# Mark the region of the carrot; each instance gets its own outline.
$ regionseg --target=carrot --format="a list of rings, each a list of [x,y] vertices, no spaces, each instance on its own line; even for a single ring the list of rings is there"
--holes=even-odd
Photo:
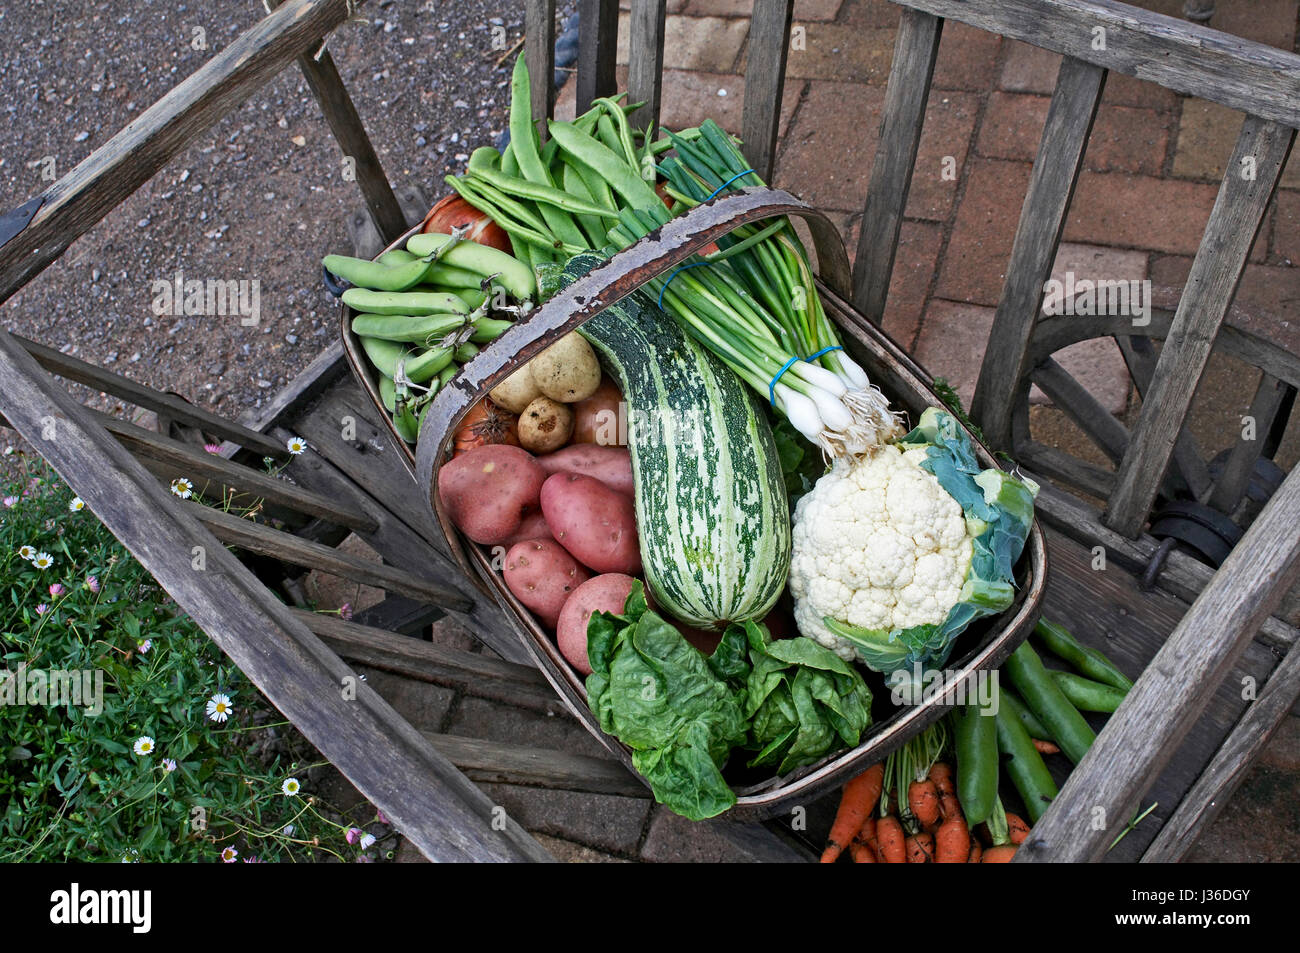
[[[1055,754],[1060,752],[1060,748],[1052,742],[1035,738],[1031,738],[1032,743],[1035,748],[1040,754],[1045,755]]]
[[[850,854],[854,863],[878,863],[874,850],[867,844],[855,839],[850,845]]]
[[[966,863],[980,863],[982,857],[983,849],[978,839],[974,837],[970,837],[970,851]]]
[[[882,863],[904,863],[907,859],[902,826],[897,817],[892,815],[888,815],[879,819],[876,825],[877,840],[879,846],[877,854]]]
[[[930,833],[922,831],[905,839],[906,863],[929,863],[934,861],[934,837]]]
[[[1009,863],[1018,848],[1013,845],[1003,845],[1001,846],[993,847],[983,851],[981,863]]]
[[[1014,813],[1009,812],[1005,812],[1010,840],[1012,845],[1018,845],[1024,841],[1028,836],[1030,832],[1030,827],[1024,820]]]
[[[939,822],[940,804],[937,788],[933,781],[926,779],[919,781],[912,781],[908,789],[908,802],[911,812],[926,831],[930,830]]]
[[[864,820],[871,811],[875,800],[879,797],[883,783],[883,763],[877,763],[845,785],[839,807],[828,838],[828,842],[821,858],[821,863],[834,863],[848,846],[861,827]]]
[[[869,812],[861,827],[848,847],[854,863],[877,863],[876,828],[876,822],[873,814]]]
[[[935,849],[934,862],[939,863],[965,863],[970,853],[971,836],[964,818],[958,813],[950,817],[940,825],[935,835]]]
[[[951,766],[941,762],[937,762],[931,767],[930,778],[935,784],[939,794],[941,814],[945,822],[955,816],[959,817],[964,816],[956,792],[954,775]]]

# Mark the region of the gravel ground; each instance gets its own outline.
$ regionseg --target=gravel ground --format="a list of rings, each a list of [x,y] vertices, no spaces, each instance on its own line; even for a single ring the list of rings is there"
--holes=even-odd
[[[196,141],[3,307],[6,328],[234,417],[263,404],[334,338],[335,310],[319,282],[319,258],[349,248],[343,222],[361,200],[355,184],[343,178],[340,152],[298,69],[291,66]],[[13,208],[45,189],[47,169],[61,177],[265,14],[260,3],[246,0],[215,6],[130,0],[37,0],[0,11],[0,52],[9,121],[0,127],[0,207]],[[473,0],[410,2],[373,0],[360,11],[370,22],[344,24],[328,46],[394,186],[417,183],[431,199],[443,193],[443,175],[460,171],[473,147],[494,141],[504,127],[512,56],[499,68],[501,31],[507,48],[523,36],[523,4]],[[240,316],[154,315],[155,281],[173,281],[179,271],[186,280],[256,280],[261,316],[256,326],[242,326]]]

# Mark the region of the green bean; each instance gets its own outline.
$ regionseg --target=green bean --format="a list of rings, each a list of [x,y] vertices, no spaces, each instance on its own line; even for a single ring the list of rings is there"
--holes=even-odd
[[[475,149],[471,154],[467,166],[468,171],[497,170],[500,160],[500,154],[493,148],[489,146],[484,146]]]
[[[592,248],[601,248],[605,243],[606,231],[600,217],[588,215],[578,215],[577,220],[579,226],[586,235]],[[562,173],[562,181],[565,191],[585,201],[591,201],[591,196],[577,168],[572,165],[565,164]],[[618,213],[607,211],[605,215],[616,218]]]
[[[999,770],[997,738],[996,701],[989,705],[968,704],[954,710],[954,744],[957,759],[956,772],[957,794],[968,823],[972,826],[986,820],[992,811],[997,794]]]
[[[452,354],[445,348],[432,349],[418,354],[399,343],[372,338],[361,337],[361,344],[370,361],[381,374],[391,379],[395,378],[399,361],[405,361],[404,372],[410,381],[423,384],[438,374],[452,359]]]
[[[1095,739],[1095,733],[1047,673],[1040,659],[1028,643],[1022,643],[1004,663],[1004,670],[1025,702],[1051,734],[1052,739],[1076,765],[1084,756]]]
[[[465,300],[471,311],[478,310],[488,299],[488,294],[478,288],[464,288],[457,289],[456,293]],[[494,284],[491,289],[496,290],[501,286]]]
[[[620,161],[632,167],[636,165],[627,162],[627,157],[615,126],[607,114],[603,112],[598,116],[595,138],[600,142],[613,154],[620,157]]]
[[[605,107],[604,112],[615,132],[618,141],[630,165],[639,169],[640,165],[638,156],[633,142],[629,123],[626,115],[618,105],[608,98],[599,98],[594,102]]]
[[[1025,706],[1023,702],[1010,691],[1002,690],[1000,694],[1000,703],[1008,706],[1020,721],[1032,738],[1047,741],[1054,741],[1050,733],[1030,710]]]
[[[1127,693],[1121,689],[1070,673],[1061,671],[1051,671],[1051,676],[1069,702],[1081,711],[1105,713],[1113,713],[1125,699]]]
[[[662,203],[652,188],[640,175],[600,142],[574,128],[570,123],[552,120],[549,125],[551,134],[559,143],[560,148],[597,175],[605,179],[613,190],[622,195],[633,208],[651,208],[657,205],[662,208]]]
[[[408,403],[402,402],[392,414],[393,425],[399,436],[407,443],[415,443],[418,437],[419,429],[419,422]]]
[[[520,171],[525,179],[537,184],[554,188],[554,183],[536,148],[536,133],[531,112],[530,83],[526,65],[522,56],[516,59],[511,81],[512,97],[509,118],[509,127]],[[570,215],[548,204],[540,204],[539,210],[550,231],[563,242],[577,246],[584,245],[584,239]]]
[[[499,193],[490,197],[485,190],[492,188],[484,183],[447,176],[446,180],[452,188],[478,208],[488,213],[493,220],[510,238],[515,258],[527,266],[531,261],[531,248],[547,249],[548,257],[555,248],[555,239],[539,220],[538,225],[541,231],[520,224],[510,217],[498,203],[498,199],[503,200],[509,199]]]
[[[450,293],[402,292],[377,291],[364,288],[351,288],[342,295],[343,302],[357,311],[385,315],[413,315],[420,316],[438,313],[452,313],[468,314],[471,309],[461,297]]]
[[[461,314],[436,314],[424,316],[358,314],[351,322],[352,332],[360,336],[391,341],[426,344],[431,339],[443,336],[465,325],[467,315]]]
[[[541,204],[549,204],[573,215],[595,215],[614,218],[616,214],[605,209],[579,199],[563,190],[530,182],[524,179],[512,178],[491,170],[471,171],[470,176],[488,183],[506,194]]]
[[[510,255],[493,248],[462,240],[445,252],[441,259],[445,263],[476,272],[484,276],[499,275],[501,285],[519,300],[531,299],[535,294],[535,283],[531,271]],[[451,240],[449,236],[436,233],[422,233],[414,236],[407,243],[408,250],[418,255],[426,254],[440,248]]]
[[[384,252],[376,259],[379,263],[391,266],[410,263],[418,260],[417,256],[414,255],[402,248],[395,248]]]
[[[1000,704],[996,717],[998,750],[1009,758],[1005,763],[1007,773],[1025,804],[1031,825],[1038,820],[1059,792],[1041,756],[1034,747],[1028,733],[1009,707]]]
[[[393,380],[385,375],[380,374],[378,382],[378,388],[382,403],[388,412],[392,413],[395,408],[395,386]]]
[[[459,370],[459,365],[454,363],[450,363],[439,372],[437,379],[440,386],[445,386],[455,375]]]
[[[410,288],[422,281],[431,263],[418,259],[400,265],[388,265],[375,261],[338,255],[328,255],[321,261],[325,268],[332,274],[349,282],[356,287],[384,291],[400,292]]]
[[[424,283],[430,285],[437,285],[447,289],[479,289],[485,276],[473,271],[444,263],[435,263],[426,275]]]
[[[470,342],[465,342],[455,349],[454,358],[457,363],[462,364],[466,363],[479,353],[479,348],[474,344]]]
[[[519,171],[518,166],[513,147],[513,141],[507,143],[506,147],[501,156],[500,167],[502,172],[509,175],[517,175]]]
[[[515,323],[509,320],[484,317],[473,322],[475,330],[470,340],[475,343],[486,343],[496,339]]]
[[[1107,657],[1097,650],[1079,643],[1065,628],[1040,618],[1035,627],[1035,632],[1052,652],[1074,667],[1080,674],[1127,692],[1134,685]]]

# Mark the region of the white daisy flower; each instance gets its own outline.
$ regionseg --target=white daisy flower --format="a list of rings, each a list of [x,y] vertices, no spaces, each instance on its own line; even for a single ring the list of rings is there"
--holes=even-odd
[[[301,787],[299,781],[295,778],[287,778],[282,785],[282,792],[287,796],[296,796],[299,792]]]
[[[168,758],[162,759],[162,766],[166,772],[170,773],[177,770],[177,763],[174,759]]]
[[[146,639],[138,643],[137,648],[138,652],[142,655],[147,654],[152,648],[152,639]]]
[[[28,545],[24,545],[19,548],[18,553],[24,560],[30,561],[36,557],[37,553],[34,547]]]
[[[307,444],[305,440],[300,437],[291,437],[287,442],[287,448],[290,454],[295,455],[299,455],[307,449]]]
[[[183,499],[189,499],[193,492],[193,486],[192,482],[185,478],[181,477],[172,481],[170,488],[172,493]]]
[[[226,863],[234,863],[238,855],[238,851],[232,847],[226,847],[221,853],[222,860]]]
[[[47,569],[53,564],[54,560],[48,553],[40,552],[31,560],[34,566],[41,570]]]
[[[135,754],[145,756],[152,754],[155,748],[155,743],[153,738],[148,736],[141,736],[135,742],[133,748]]]
[[[293,837],[295,833],[295,828],[293,824],[289,824],[284,826],[282,830],[283,835],[287,837]]]
[[[79,497],[74,497],[72,501],[69,504],[69,508],[70,512],[79,512],[85,508],[85,502]]]
[[[218,722],[225,722],[234,710],[228,695],[221,693],[216,693],[208,701],[206,707],[206,714],[212,720]]]
[[[371,833],[363,833],[359,840],[359,845],[362,850],[365,850],[375,843],[376,839]]]

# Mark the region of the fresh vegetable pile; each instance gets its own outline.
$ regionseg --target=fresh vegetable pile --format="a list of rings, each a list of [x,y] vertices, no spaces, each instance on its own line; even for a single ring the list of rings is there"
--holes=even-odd
[[[835,863],[846,850],[856,863],[992,863],[1009,861],[1059,791],[1043,757],[1060,754],[1077,765],[1096,737],[1080,712],[1114,712],[1133,684],[1103,654],[1079,644],[1065,628],[1040,618],[1034,630],[1044,645],[1079,673],[1047,669],[1028,642],[1021,644],[998,673],[1010,679],[1011,690],[993,680],[983,698],[962,706],[893,755],[847,783],[821,861]],[[999,792],[1002,765],[1007,779],[1024,805],[1027,821],[1004,809]],[[955,754],[956,772],[942,759],[948,753]]]
[[[911,432],[848,352],[823,307],[805,249],[785,216],[744,226],[606,310],[519,368],[466,416],[436,477],[448,518],[471,542],[497,550],[505,587],[555,638],[560,653],[586,681],[588,702],[602,729],[624,743],[658,799],[688,818],[713,817],[736,802],[732,784],[784,775],[859,745],[872,720],[869,672],[898,676],[943,664],[966,627],[1013,604],[1017,561],[1033,521],[1033,483],[978,466],[971,439],[948,412],[930,407]],[[324,267],[354,286],[343,296],[400,434],[414,442],[428,401],[477,350],[538,303],[687,210],[730,190],[762,185],[731,137],[711,121],[678,133],[634,128],[637,106],[607,97],[570,123],[551,121],[544,146],[532,120],[527,72],[521,57],[514,69],[508,146],[477,148],[419,235],[372,263],[330,255]]]

